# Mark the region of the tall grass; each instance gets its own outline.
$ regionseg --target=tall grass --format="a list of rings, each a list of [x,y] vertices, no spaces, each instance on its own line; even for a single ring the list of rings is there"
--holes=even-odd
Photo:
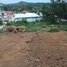
[[[67,31],[67,23],[62,23],[62,25],[58,24],[54,24],[53,23],[54,27],[50,27],[51,23],[49,22],[44,22],[40,21],[42,22],[36,20],[35,22],[27,22],[26,20],[22,20],[22,21],[13,22],[9,22],[5,25],[8,26],[13,26],[11,25],[18,26],[26,26],[26,29],[24,29],[28,32],[34,32],[38,31],[42,32],[46,31],[44,32],[59,32],[57,31],[62,30]],[[46,25],[47,27],[46,28],[42,28],[42,25]]]

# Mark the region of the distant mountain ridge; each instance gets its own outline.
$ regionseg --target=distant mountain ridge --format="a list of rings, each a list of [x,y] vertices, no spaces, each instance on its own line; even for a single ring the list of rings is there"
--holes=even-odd
[[[10,3],[13,4],[27,4],[29,2],[21,1],[17,3]]]
[[[22,5],[33,4],[45,4],[43,2],[39,3],[41,2],[37,3],[30,2],[20,1],[20,2],[8,4],[4,4],[7,5]],[[48,4],[50,3],[45,3]],[[3,4],[3,3],[2,2],[2,4]]]
[[[44,4],[49,5],[51,3],[35,3],[29,2],[21,1],[17,3],[6,4],[6,6],[9,6],[7,7],[12,6],[14,10],[15,9],[18,10],[16,9],[20,10],[22,9],[23,10],[41,10],[44,5]]]

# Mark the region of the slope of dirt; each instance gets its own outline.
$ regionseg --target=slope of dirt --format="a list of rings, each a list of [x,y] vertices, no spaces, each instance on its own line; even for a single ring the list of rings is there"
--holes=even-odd
[[[52,33],[48,32],[38,33],[26,33],[28,32],[22,33],[15,33],[17,34],[11,33],[6,33],[0,34],[0,67],[67,67],[67,32],[63,31],[59,31],[59,32]]]

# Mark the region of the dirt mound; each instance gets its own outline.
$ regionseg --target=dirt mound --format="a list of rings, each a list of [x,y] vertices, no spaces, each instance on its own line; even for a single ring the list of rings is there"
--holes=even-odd
[[[18,30],[16,31],[21,32],[25,32],[25,26],[19,26],[15,28]]]
[[[15,33],[20,32],[25,32],[25,26],[17,26],[19,27],[11,26],[6,26],[3,31],[4,32],[11,32]]]
[[[16,27],[14,26],[6,26],[3,31],[4,32],[15,32],[13,33],[17,32]]]
[[[35,33],[26,33],[28,32],[22,33],[22,32],[18,34],[19,33],[15,34],[11,33],[3,34],[5,33],[1,34],[0,35],[0,67],[67,67],[67,32],[63,31],[59,31],[59,32],[52,33],[48,32],[38,33],[33,32]],[[20,35],[22,36],[19,36]]]

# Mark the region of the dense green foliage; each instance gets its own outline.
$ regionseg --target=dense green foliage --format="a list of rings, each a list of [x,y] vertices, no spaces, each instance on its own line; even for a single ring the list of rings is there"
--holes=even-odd
[[[43,32],[59,32],[57,31],[62,30],[67,31],[67,23],[66,23],[62,25],[58,24],[54,24],[53,28],[52,26],[51,28],[51,23],[49,22],[45,22],[45,23],[41,21],[29,22],[25,21],[27,20],[23,20],[21,21],[13,22],[9,22],[5,25],[8,26],[13,26],[11,25],[18,26],[26,26],[26,30],[25,28],[26,32],[38,32],[36,31]],[[44,27],[43,29],[42,25],[46,25],[45,29]]]
[[[57,0],[53,1],[55,0],[51,0],[51,3],[48,5],[45,4],[42,9],[43,16],[43,20],[44,18],[46,22],[47,21],[51,23],[52,24],[57,24],[57,23],[58,18],[61,23],[62,23],[61,19],[63,18],[67,19],[67,3],[63,2],[65,1]]]
[[[8,10],[13,11],[16,13],[17,13],[24,10],[28,10],[30,12],[34,12],[41,11],[44,4],[44,3],[32,3],[22,1],[17,3],[12,4],[8,4],[3,6],[2,9],[6,11],[10,11]],[[47,5],[51,4],[49,3],[45,3]]]
[[[46,24],[42,22],[36,20],[35,22],[27,22],[26,20],[22,20],[22,21],[13,22],[9,22],[5,25],[8,26],[13,26],[11,25],[18,26],[26,26],[26,31],[29,32],[33,32],[38,31],[38,30],[42,32],[43,31],[44,31],[42,27],[42,25]]]
[[[19,26],[25,25],[23,26],[25,26],[29,23],[25,20],[21,20],[21,21],[14,22],[16,21],[12,22],[7,22],[6,26],[13,26],[11,25]]]
[[[60,30],[57,28],[52,28],[47,32],[58,32]]]
[[[67,25],[62,25],[61,28],[62,30],[67,31]]]

